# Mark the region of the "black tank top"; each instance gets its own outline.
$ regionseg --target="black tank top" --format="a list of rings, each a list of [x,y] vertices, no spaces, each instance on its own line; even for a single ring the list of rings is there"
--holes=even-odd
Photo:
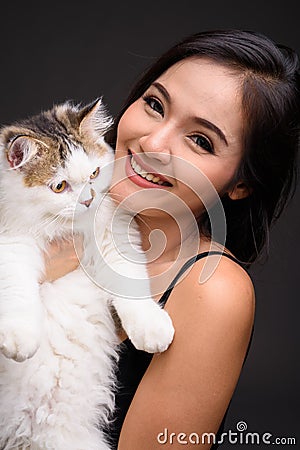
[[[113,418],[109,428],[104,431],[113,450],[117,450],[119,437],[124,420],[137,388],[152,359],[153,355],[135,348],[128,338],[120,344],[120,355],[117,370],[117,382],[118,388],[115,399],[115,409]],[[218,251],[211,251],[198,254],[188,260],[182,267],[160,299],[158,303],[164,307],[175,285],[185,271],[197,261],[209,255],[221,255],[229,258],[241,266],[246,270],[242,263],[232,256],[228,254]],[[223,431],[227,410],[216,437],[216,442]],[[215,450],[219,445],[216,444],[210,448]]]

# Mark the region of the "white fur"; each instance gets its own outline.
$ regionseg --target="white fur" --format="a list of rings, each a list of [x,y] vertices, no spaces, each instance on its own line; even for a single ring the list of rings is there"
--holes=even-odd
[[[41,450],[108,450],[109,446],[101,431],[101,425],[107,422],[109,414],[114,405],[114,365],[117,358],[117,338],[110,310],[111,304],[115,307],[125,329],[136,347],[152,352],[165,350],[172,340],[174,331],[169,317],[151,298],[143,252],[134,250],[126,239],[128,222],[127,212],[119,215],[113,237],[111,228],[115,207],[110,199],[103,195],[110,183],[113,155],[109,147],[103,158],[89,156],[80,148],[74,149],[68,163],[52,181],[68,180],[73,189],[56,195],[48,186],[25,187],[20,170],[10,170],[3,151],[1,155],[0,172],[0,350],[0,450],[24,449]],[[76,231],[85,235],[85,252],[81,268],[52,283],[39,284],[43,270],[43,252],[50,239],[69,236],[72,230],[74,212]],[[97,196],[89,209],[78,202],[90,198],[89,175],[100,165],[100,174],[92,183]],[[133,224],[130,231],[133,244],[139,249],[140,241],[137,227]],[[121,282],[120,290],[124,295],[115,292],[116,282]],[[128,257],[128,262],[121,257],[118,250]],[[119,249],[115,248],[113,238],[119,243]],[[140,281],[133,280],[133,273]],[[130,261],[134,255],[136,263]],[[96,204],[99,208],[95,216]]]

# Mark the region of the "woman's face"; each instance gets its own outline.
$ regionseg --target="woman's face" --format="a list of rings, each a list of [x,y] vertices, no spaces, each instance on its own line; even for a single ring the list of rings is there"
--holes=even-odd
[[[238,75],[230,73],[229,69],[208,59],[200,58],[189,58],[175,64],[155,81],[142,96],[128,108],[120,120],[116,148],[116,164],[111,192],[117,203],[131,198],[135,209],[140,211],[148,208],[153,216],[153,210],[167,210],[174,200],[179,208],[184,204],[197,218],[206,206],[211,205],[218,196],[232,190],[231,182],[241,160],[242,154],[242,130],[241,87]]]

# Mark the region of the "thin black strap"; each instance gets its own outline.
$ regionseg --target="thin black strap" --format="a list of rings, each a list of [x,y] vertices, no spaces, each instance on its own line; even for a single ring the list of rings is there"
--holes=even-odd
[[[241,266],[242,266],[241,262],[231,255],[220,251],[207,251],[196,255],[191,258],[187,261],[185,263],[182,267],[169,286],[160,299],[158,303],[160,306],[164,307],[172,291],[178,280],[187,269],[197,261],[207,256],[214,255],[220,255],[225,256],[232,260]]]

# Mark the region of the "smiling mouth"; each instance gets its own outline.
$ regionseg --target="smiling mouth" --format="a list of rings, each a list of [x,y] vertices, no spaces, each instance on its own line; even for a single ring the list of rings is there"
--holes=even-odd
[[[155,173],[147,172],[138,164],[134,158],[134,157],[130,150],[128,150],[128,153],[130,157],[130,164],[133,170],[137,175],[146,180],[154,184],[161,186],[172,187],[173,185],[169,182],[162,178],[162,177]]]

